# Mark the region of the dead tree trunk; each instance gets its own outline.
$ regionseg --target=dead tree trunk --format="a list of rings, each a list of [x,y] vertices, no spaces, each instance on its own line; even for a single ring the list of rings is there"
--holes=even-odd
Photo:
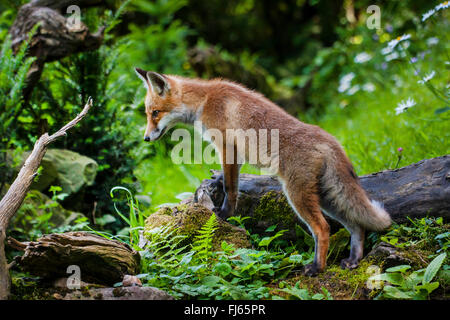
[[[426,160],[398,169],[384,171],[359,177],[360,183],[371,199],[377,200],[382,202],[394,221],[400,223],[406,221],[407,217],[414,218],[429,216],[450,218],[450,154],[440,157]],[[239,195],[236,215],[247,216],[254,218],[249,220],[255,232],[263,231],[271,225],[277,224],[284,229],[294,230],[293,225],[297,223],[295,215],[282,192],[282,188],[276,177],[261,175],[241,174],[239,184]],[[205,179],[196,192],[194,201],[198,202],[209,208],[221,205],[224,195],[221,181],[215,184],[214,180]],[[213,179],[220,173],[214,172]]]
[[[63,127],[57,132],[50,136],[46,133],[37,140],[31,153],[26,160],[17,177],[5,195],[0,202],[0,300],[8,299],[10,291],[10,284],[9,267],[6,258],[4,248],[4,243],[6,235],[6,230],[11,219],[20,207],[32,182],[36,176],[41,161],[45,154],[48,145],[60,137],[66,135],[66,131],[70,129],[74,126],[85,116],[92,105],[92,99],[89,99],[81,113],[74,119]]]

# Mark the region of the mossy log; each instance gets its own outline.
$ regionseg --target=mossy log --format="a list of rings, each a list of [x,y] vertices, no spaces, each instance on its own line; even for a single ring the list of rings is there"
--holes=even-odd
[[[68,267],[74,265],[80,267],[80,280],[97,284],[112,285],[123,280],[125,275],[131,275],[139,273],[140,259],[140,255],[128,246],[118,241],[109,240],[100,236],[84,232],[69,232],[67,233],[46,235],[33,242],[19,242],[13,239],[9,238],[8,244],[17,249],[25,251],[23,255],[16,258],[15,260],[20,267],[31,274],[50,280],[71,275],[71,272],[68,273]]]
[[[408,218],[419,218],[427,216],[443,217],[447,220],[450,216],[450,154],[440,157],[424,160],[399,169],[388,170],[359,177],[360,183],[371,199],[382,202],[394,221],[400,223],[405,222]],[[239,196],[235,215],[254,217],[248,221],[254,232],[260,233],[270,226],[276,224],[282,229],[291,230],[290,235],[295,238],[295,226],[298,220],[283,193],[281,185],[276,177],[263,175],[241,174],[239,182]],[[220,206],[224,196],[222,182],[213,180],[221,173],[214,170],[212,178],[204,180],[195,193],[194,201],[199,203],[211,209],[215,206]],[[330,220],[332,226],[341,226]]]

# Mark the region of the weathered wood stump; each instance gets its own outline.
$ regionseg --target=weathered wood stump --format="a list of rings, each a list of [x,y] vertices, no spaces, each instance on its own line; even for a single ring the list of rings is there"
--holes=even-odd
[[[19,242],[13,239],[9,238],[8,242],[11,247],[25,251],[23,255],[16,258],[16,261],[23,270],[46,279],[54,279],[67,276],[73,273],[68,271],[68,267],[74,265],[80,268],[81,281],[99,284],[110,285],[122,281],[125,275],[133,275],[139,273],[140,259],[140,255],[125,244],[118,241],[111,241],[100,236],[84,232],[69,232],[67,233],[46,235],[33,242]]]
[[[447,219],[450,217],[450,154],[439,157],[422,161],[399,169],[383,171],[359,177],[360,183],[371,199],[377,200],[382,202],[394,221],[400,223],[405,222],[407,218],[434,217],[443,217]],[[276,177],[261,175],[241,174],[239,182],[239,196],[237,206],[236,215],[252,217],[249,222],[254,232],[262,232],[271,225],[276,224],[281,228],[292,230],[290,234],[295,239],[294,226],[298,221],[282,191],[282,187]],[[210,209],[221,204],[224,196],[222,182],[213,180],[221,173],[217,171],[213,171],[212,179],[205,179],[196,191],[194,201],[199,203]],[[336,222],[330,221],[332,225],[336,226]]]

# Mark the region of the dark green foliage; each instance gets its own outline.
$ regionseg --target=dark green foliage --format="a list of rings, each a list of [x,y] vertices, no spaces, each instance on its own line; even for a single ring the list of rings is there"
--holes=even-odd
[[[23,43],[16,54],[14,55],[12,50],[10,37],[7,36],[1,47],[0,58],[0,153],[0,194],[4,185],[11,177],[11,173],[7,166],[7,149],[13,149],[20,148],[25,142],[19,134],[20,125],[30,121],[30,115],[23,105],[22,92],[26,84],[25,82],[28,71],[34,60],[33,58],[26,58],[27,42]]]
[[[98,50],[77,54],[48,66],[41,80],[41,89],[45,95],[38,96],[36,91],[34,98],[42,104],[50,106],[52,121],[56,127],[74,117],[81,109],[89,97],[93,97],[94,105],[88,115],[78,126],[76,130],[64,139],[57,142],[54,146],[70,149],[92,158],[98,162],[99,168],[96,179],[96,183],[85,191],[84,205],[77,209],[89,213],[93,208],[94,202],[97,202],[97,209],[100,214],[113,211],[109,197],[109,190],[119,182],[126,178],[127,182],[122,182],[132,189],[134,160],[128,154],[129,150],[136,144],[130,131],[134,129],[129,127],[130,117],[126,112],[129,99],[134,93],[134,89],[126,85],[127,77],[113,77],[112,73],[120,53],[118,48],[119,44],[102,45]],[[86,15],[86,22],[94,29],[101,24],[110,24],[106,18],[99,19],[96,11],[89,11]]]

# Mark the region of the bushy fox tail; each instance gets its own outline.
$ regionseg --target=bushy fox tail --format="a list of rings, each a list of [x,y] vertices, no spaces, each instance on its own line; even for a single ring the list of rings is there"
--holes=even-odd
[[[369,213],[365,223],[362,223],[367,229],[376,231],[380,231],[388,228],[392,225],[392,221],[390,216],[383,207],[382,203],[377,201],[373,200],[370,203],[371,208],[365,209]]]
[[[345,162],[332,161],[326,164],[321,179],[321,189],[322,203],[327,213],[334,217],[339,221],[350,226],[356,224],[368,230],[379,231],[389,228],[392,223],[390,216],[385,210],[380,202],[374,200],[370,201],[364,189],[360,185],[357,177],[350,162],[345,157]]]

